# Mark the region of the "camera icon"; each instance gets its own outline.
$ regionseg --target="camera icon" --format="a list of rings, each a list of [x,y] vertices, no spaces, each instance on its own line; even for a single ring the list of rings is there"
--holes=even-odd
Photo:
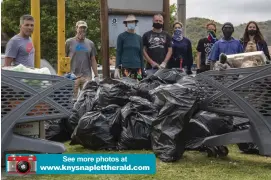
[[[10,155],[7,159],[7,172],[10,174],[35,174],[37,170],[37,161],[36,156],[32,155],[27,156],[23,156]]]

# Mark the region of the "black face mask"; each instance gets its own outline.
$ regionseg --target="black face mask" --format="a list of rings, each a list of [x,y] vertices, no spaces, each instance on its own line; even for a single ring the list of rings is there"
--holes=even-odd
[[[226,39],[230,39],[232,37],[233,31],[228,30],[224,30],[226,31],[223,31],[224,38]]]
[[[257,30],[248,30],[248,34],[252,36],[256,34]]]
[[[163,24],[157,23],[153,23],[153,27],[156,29],[161,29],[163,26]]]

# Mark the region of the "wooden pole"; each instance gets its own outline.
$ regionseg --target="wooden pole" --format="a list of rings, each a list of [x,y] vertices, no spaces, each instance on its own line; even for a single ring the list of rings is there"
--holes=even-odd
[[[58,75],[63,75],[63,71],[62,73],[60,66],[61,68],[61,59],[65,57],[65,0],[57,0],[57,34],[57,42],[58,54],[57,58],[58,64]]]
[[[102,59],[102,66],[103,78],[107,78],[110,77],[109,59],[109,33],[108,16],[108,4],[107,0],[100,0],[100,15],[101,33],[101,41]]]
[[[168,32],[169,32],[170,28],[170,4],[169,0],[163,0],[163,4],[164,18],[164,30]]]

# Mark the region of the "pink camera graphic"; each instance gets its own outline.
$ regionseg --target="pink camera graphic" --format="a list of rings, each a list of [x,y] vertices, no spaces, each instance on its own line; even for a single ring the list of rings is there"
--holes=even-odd
[[[17,155],[19,156],[13,155],[9,155],[7,159],[7,172],[10,174],[35,174],[37,170],[37,160],[36,156],[32,155],[26,156]]]

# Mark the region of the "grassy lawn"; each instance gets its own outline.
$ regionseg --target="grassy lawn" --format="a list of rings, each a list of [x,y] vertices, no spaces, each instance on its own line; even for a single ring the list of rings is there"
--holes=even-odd
[[[32,180],[98,180],[143,180],[271,180],[271,158],[254,155],[247,155],[240,153],[238,148],[235,146],[229,146],[230,154],[225,158],[208,158],[205,153],[195,152],[186,152],[181,160],[175,163],[164,163],[157,159],[157,173],[154,175],[48,175],[40,175],[24,177],[7,177],[8,180],[19,180],[23,179]],[[92,151],[84,149],[80,146],[70,146],[66,142],[67,152],[65,153],[110,153],[106,151]],[[112,153],[153,153],[150,151],[126,151],[124,152],[109,152]]]

